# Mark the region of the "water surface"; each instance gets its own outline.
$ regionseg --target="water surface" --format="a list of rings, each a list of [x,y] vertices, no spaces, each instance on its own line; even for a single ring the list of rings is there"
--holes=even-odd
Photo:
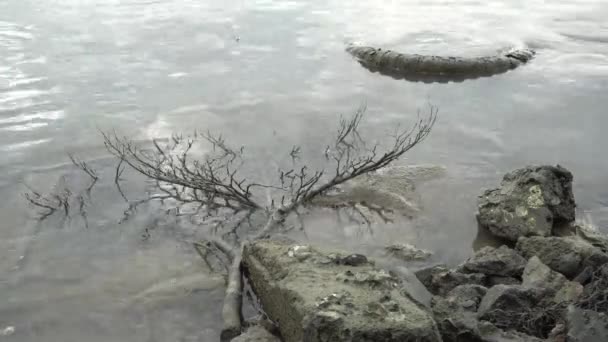
[[[182,226],[153,207],[121,225],[117,223],[125,207],[113,186],[113,161],[106,154],[98,130],[116,129],[140,142],[196,128],[222,132],[230,140],[245,146],[263,159],[285,154],[285,147],[297,144],[314,151],[334,128],[340,115],[352,113],[362,102],[368,103],[367,124],[370,139],[380,139],[396,125],[408,125],[429,101],[440,108],[440,118],[429,140],[411,152],[403,162],[445,165],[446,177],[418,186],[425,212],[418,220],[390,225],[364,240],[331,225],[325,217],[310,217],[310,240],[353,247],[399,240],[437,250],[439,259],[460,260],[469,254],[476,232],[474,214],[476,197],[481,188],[494,185],[506,171],[531,163],[560,163],[575,174],[575,193],[581,214],[602,227],[608,223],[607,159],[605,155],[608,99],[608,3],[596,0],[564,1],[388,1],[380,2],[306,1],[1,0],[0,5],[0,192],[4,201],[0,202],[0,328],[15,326],[15,333],[7,341],[217,341],[222,288],[220,280],[209,274],[185,241],[197,237],[196,227]],[[532,47],[538,54],[530,64],[496,77],[446,84],[409,83],[367,72],[343,51],[350,41],[412,53],[487,55],[508,47]],[[67,220],[56,216],[39,224],[22,197],[25,183],[45,192],[68,185],[86,188],[87,178],[72,168],[65,154],[70,151],[88,159],[103,177],[91,194],[87,220],[77,215]],[[195,274],[205,274],[197,291],[149,292],[170,283],[177,284]],[[129,193],[141,193],[145,185],[135,175],[129,175]],[[152,227],[155,232],[147,238],[145,229]]]

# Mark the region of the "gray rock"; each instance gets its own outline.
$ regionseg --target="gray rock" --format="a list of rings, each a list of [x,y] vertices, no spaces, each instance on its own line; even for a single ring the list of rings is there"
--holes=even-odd
[[[486,275],[479,273],[473,273],[467,274],[452,270],[447,271],[439,272],[435,273],[430,277],[430,281],[425,285],[430,292],[435,295],[445,296],[449,292],[456,287],[460,285],[472,284],[479,285],[486,285]]]
[[[571,225],[576,235],[580,238],[588,242],[594,246],[598,248],[605,253],[608,252],[608,235],[601,232],[596,228],[587,224],[577,223]]]
[[[572,189],[572,174],[567,170],[559,166],[538,166],[524,168],[513,171],[505,175],[499,188],[485,191],[478,199],[478,221],[481,226],[486,228],[493,234],[498,237],[513,241],[523,236],[550,236],[555,223],[574,221],[575,205]]]
[[[560,273],[554,271],[544,264],[542,262],[536,255],[535,257],[530,258],[524,270],[522,278],[523,280],[522,285],[529,287],[540,287],[549,289],[555,292],[555,295],[552,300],[557,303],[567,302],[571,302],[577,299],[583,292],[583,286],[579,283],[570,281]]]
[[[424,285],[420,281],[415,274],[411,270],[406,267],[398,265],[398,266],[387,264],[381,262],[377,264],[380,267],[388,270],[394,275],[400,279],[403,285],[403,289],[407,292],[408,295],[427,308],[430,308],[430,303],[432,295]]]
[[[583,261],[583,267],[589,267],[593,270],[596,270],[608,263],[608,254],[604,253],[594,252],[592,254],[586,257]]]
[[[484,286],[472,284],[468,284],[464,285],[460,285],[451,290],[446,296],[446,300],[454,303],[463,310],[466,311],[476,312],[482,299],[486,294],[488,289]]]
[[[432,312],[444,342],[469,341],[480,341],[480,334],[477,328],[478,322],[474,312],[463,310],[458,303],[436,295],[431,302]]]
[[[502,276],[509,277],[521,275],[526,264],[526,260],[516,251],[504,245],[498,248],[486,247],[479,250],[470,258],[461,265],[458,270],[467,273],[480,273],[492,276]]]
[[[595,270],[591,267],[587,266],[572,280],[575,282],[577,282],[584,285],[591,281],[594,271]]]
[[[237,337],[230,342],[280,342],[280,339],[269,332],[261,326],[254,325],[248,328],[244,333]]]
[[[432,256],[432,252],[426,250],[420,249],[410,244],[393,244],[395,245],[390,245],[385,248],[387,254],[397,258],[404,261],[423,261],[428,259]]]
[[[423,268],[420,269],[414,272],[416,276],[420,281],[427,289],[431,287],[433,275],[449,271],[449,268],[443,264],[438,264],[440,265],[435,265]]]
[[[461,285],[450,291],[446,297],[434,296],[431,302],[432,311],[444,341],[475,341],[479,336],[477,329],[477,320],[475,316],[475,312],[482,298],[485,294],[487,290],[485,287],[477,285]]]
[[[489,289],[481,302],[477,313],[479,319],[489,321],[494,323],[497,322],[505,323],[510,321],[513,314],[521,313],[523,311],[530,310],[538,304],[546,296],[549,291],[546,289],[531,287],[526,287],[519,285],[498,285]],[[513,321],[513,325],[508,328],[515,329],[521,328],[518,324],[519,322]]]
[[[436,324],[424,307],[413,299],[401,288],[402,283],[387,272],[374,266],[372,262],[357,263],[353,265],[336,262],[334,257],[337,253],[324,252],[309,246],[301,246],[297,249],[306,253],[306,258],[298,258],[295,252],[291,257],[289,251],[294,251],[295,246],[273,241],[263,240],[246,245],[243,254],[243,263],[249,273],[249,280],[265,311],[271,320],[277,322],[282,336],[286,342],[304,341],[309,342],[334,341],[406,341],[437,342],[441,340]]]
[[[516,249],[520,251],[524,257],[529,258],[533,256],[538,256],[541,261],[552,269],[563,274],[569,278],[573,278],[584,269],[584,261],[590,257],[595,258],[604,258],[605,254],[595,247],[588,243],[575,237],[529,237],[527,238],[520,238],[517,243]]]
[[[434,317],[437,323],[444,342],[540,342],[540,339],[515,331],[504,331],[496,327],[491,323],[477,320],[475,313],[465,310],[456,302],[437,296],[433,298],[433,305],[432,309]]]
[[[571,305],[568,307],[566,320],[567,330],[567,342],[593,342],[608,341],[608,316],[604,313],[600,313],[593,311],[580,309]]]
[[[605,300],[608,298],[608,264],[606,264],[592,273],[590,281],[584,286],[583,292],[576,304],[579,308],[592,310],[600,312],[608,313],[608,301]]]

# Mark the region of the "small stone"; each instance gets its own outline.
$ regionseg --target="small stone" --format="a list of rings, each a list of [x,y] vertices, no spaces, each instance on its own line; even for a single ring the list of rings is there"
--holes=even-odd
[[[422,268],[415,272],[415,275],[418,279],[427,289],[431,287],[432,279],[433,275],[440,273],[450,271],[446,265],[440,264],[441,265],[436,265],[428,267]]]
[[[504,277],[520,276],[526,264],[526,260],[516,251],[504,245],[498,248],[485,247],[479,250],[470,258],[461,265],[458,270],[467,273],[481,273],[492,276],[506,276]]]
[[[483,286],[472,284],[468,284],[464,285],[460,285],[451,290],[446,296],[446,300],[447,300],[456,304],[461,308],[466,311],[470,311],[474,312],[477,311],[479,305],[482,299],[486,294],[488,289]]]
[[[358,272],[354,274],[354,279],[355,283],[362,284],[366,284],[372,286],[376,286],[389,285],[396,284],[396,279],[384,270],[380,269],[381,270],[370,270],[363,272]]]
[[[0,333],[0,335],[5,336],[9,336],[15,333],[15,327],[13,326],[7,326],[7,327],[3,329]]]
[[[604,234],[594,227],[590,225],[586,224],[577,223],[570,226],[575,232],[578,237],[588,242],[594,246],[606,253],[608,252],[608,235]]]
[[[443,296],[456,287],[460,285],[470,284],[483,285],[486,283],[486,275],[479,273],[475,273],[467,274],[451,270],[450,271],[438,273],[433,275],[430,284],[427,288],[432,294]]]
[[[392,245],[388,245],[385,249],[388,254],[404,261],[421,261],[426,260],[432,256],[432,252],[418,248],[413,245],[409,244],[396,244]]]
[[[340,256],[336,258],[336,263],[341,265],[354,266],[358,266],[363,265],[368,263],[368,260],[366,256],[361,254],[352,254],[345,257],[340,257]]]
[[[310,246],[302,245],[297,245],[290,248],[289,248],[288,252],[288,256],[294,258],[295,258],[299,261],[303,261],[307,259],[312,255]]]

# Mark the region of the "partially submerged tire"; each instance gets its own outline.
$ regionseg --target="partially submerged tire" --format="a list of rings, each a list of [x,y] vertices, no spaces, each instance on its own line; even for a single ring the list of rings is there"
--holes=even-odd
[[[478,57],[449,57],[399,53],[395,51],[363,46],[349,45],[346,51],[353,55],[362,66],[372,72],[376,72],[397,79],[404,79],[409,81],[430,83],[435,82],[445,83],[450,82],[461,82],[467,79],[475,79],[481,77],[486,77],[504,73],[528,62],[534,57],[535,51],[528,49],[511,50],[494,56]]]

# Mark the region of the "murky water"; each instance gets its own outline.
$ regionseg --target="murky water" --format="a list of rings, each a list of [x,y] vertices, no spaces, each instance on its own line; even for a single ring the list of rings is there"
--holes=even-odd
[[[495,184],[505,171],[530,163],[560,163],[574,172],[577,201],[581,212],[601,226],[608,224],[608,160],[605,156],[608,98],[608,3],[597,0],[563,1],[424,1],[378,2],[306,1],[0,0],[0,195],[0,331],[10,325],[16,330],[6,341],[217,341],[222,281],[209,274],[185,241],[197,237],[194,227],[181,227],[158,210],[150,209],[122,224],[117,223],[126,206],[113,187],[113,160],[107,158],[97,129],[116,129],[140,142],[195,128],[223,132],[226,137],[267,159],[285,152],[283,147],[298,144],[311,149],[331,131],[340,114],[352,113],[363,101],[368,105],[367,124],[374,139],[399,124],[406,126],[429,101],[440,108],[440,118],[429,140],[409,154],[404,162],[445,165],[448,175],[418,187],[425,214],[418,220],[390,225],[364,241],[348,230],[337,234],[322,217],[310,219],[310,239],[330,244],[356,246],[398,239],[436,250],[440,258],[459,261],[469,253],[477,231],[473,214],[479,188]],[[360,67],[343,49],[350,41],[415,53],[484,55],[512,45],[536,48],[538,55],[530,64],[500,76],[452,84],[410,83],[372,74]],[[68,184],[86,189],[88,179],[70,166],[66,151],[88,159],[103,177],[87,198],[87,217],[53,218],[38,224],[22,196],[26,183],[44,192]],[[129,193],[142,193],[143,182],[130,174]],[[146,228],[155,228],[148,238]]]

